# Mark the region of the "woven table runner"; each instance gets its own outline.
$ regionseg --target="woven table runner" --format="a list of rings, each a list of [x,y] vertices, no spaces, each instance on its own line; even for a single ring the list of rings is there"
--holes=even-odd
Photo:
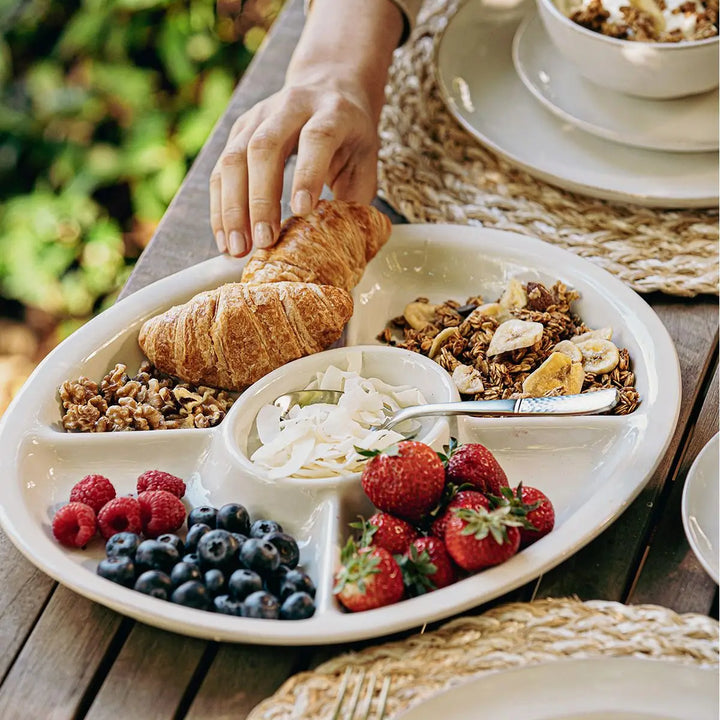
[[[380,124],[379,195],[411,222],[474,224],[530,235],[562,247],[591,260],[617,276],[638,292],[662,291],[669,294],[687,296],[718,292],[718,214],[716,209],[669,211],[606,202],[558,189],[509,164],[482,145],[453,118],[441,98],[433,67],[437,44],[448,21],[460,4],[460,0],[427,0],[412,37],[396,56],[390,72],[386,106]]]
[[[389,718],[435,694],[488,672],[550,661],[608,656],[630,656],[671,661],[707,667],[718,667],[718,622],[708,617],[696,614],[679,615],[668,609],[651,605],[628,606],[610,601],[581,601],[573,599],[549,599],[526,603],[511,603],[494,608],[481,615],[456,619],[431,632],[412,635],[406,639],[369,647],[360,651],[339,656],[310,671],[297,674],[284,683],[275,694],[258,705],[249,716],[250,720],[286,720],[292,718],[331,718],[346,670],[351,667],[355,676],[362,670],[379,678],[373,702],[378,702],[381,680],[392,678],[385,714]]]

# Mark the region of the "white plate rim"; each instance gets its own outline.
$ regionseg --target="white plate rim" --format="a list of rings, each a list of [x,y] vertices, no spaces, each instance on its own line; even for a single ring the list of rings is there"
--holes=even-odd
[[[472,2],[465,2],[447,22],[438,41],[435,45],[431,65],[440,96],[452,117],[474,138],[514,165],[526,171],[531,175],[552,185],[572,192],[607,201],[634,204],[646,207],[665,209],[703,209],[717,206],[719,196],[716,189],[711,190],[709,195],[700,197],[667,193],[661,196],[644,194],[640,192],[619,191],[606,185],[592,185],[577,179],[569,179],[537,164],[530,163],[515,153],[501,146],[469,121],[456,107],[450,90],[444,80],[439,61],[443,44],[454,26],[460,24],[463,12],[472,6]]]
[[[713,454],[717,454],[720,443],[720,432],[718,432],[705,444],[694,460],[687,474],[681,498],[681,513],[683,525],[688,542],[694,554],[704,569],[716,584],[720,584],[720,574],[718,568],[718,557],[712,557],[696,540],[695,534],[690,524],[690,506],[692,495],[700,492],[699,486],[701,469],[707,465]],[[719,548],[718,544],[719,538],[715,538],[715,551]]]
[[[577,116],[554,102],[538,89],[532,77],[527,73],[525,65],[521,60],[521,46],[528,36],[529,29],[533,23],[541,22],[537,12],[531,11],[523,20],[515,33],[512,43],[512,59],[516,72],[526,88],[538,102],[562,120],[575,125],[586,132],[617,143],[652,150],[680,152],[688,153],[717,151],[719,146],[717,139],[706,142],[701,141],[691,143],[680,141],[668,142],[656,141],[636,133],[623,135],[617,130],[593,123]],[[556,52],[554,48],[548,38],[548,47],[551,52]],[[568,68],[568,72],[573,72],[572,68]],[[615,93],[621,98],[621,93]],[[613,91],[605,90],[608,94]]]
[[[6,493],[0,496],[0,523],[19,550],[44,572],[80,594],[131,617],[167,630],[211,639],[276,644],[297,644],[341,642],[382,635],[434,621],[476,606],[523,585],[566,559],[607,528],[632,502],[655,471],[671,441],[680,410],[680,371],[676,350],[662,322],[642,298],[607,271],[570,252],[520,234],[481,227],[433,224],[393,226],[393,235],[399,241],[435,242],[442,239],[475,244],[502,258],[514,258],[526,265],[534,257],[541,258],[546,267],[563,268],[561,275],[603,289],[610,305],[633,310],[629,316],[637,329],[646,330],[654,349],[653,356],[664,361],[663,392],[659,393],[659,378],[653,377],[655,398],[644,398],[646,407],[660,406],[663,410],[654,414],[659,425],[649,441],[625,466],[636,474],[632,487],[609,482],[597,496],[598,506],[591,515],[595,524],[589,532],[584,513],[576,514],[544,540],[503,564],[449,587],[453,602],[443,605],[438,591],[395,605],[354,615],[338,613],[330,617],[329,627],[322,626],[315,618],[287,623],[243,618],[229,624],[227,617],[163,602],[105,581],[90,572],[77,573],[77,566],[57,544],[39,534],[23,533],[24,523],[33,522],[23,503],[18,483],[10,483]],[[70,361],[84,346],[83,355],[113,338],[108,336],[128,318],[144,317],[171,303],[181,290],[186,295],[237,277],[240,264],[227,256],[211,259],[156,282],[117,303],[69,337],[41,363],[0,420],[0,464],[11,478],[12,463],[2,457],[3,437],[10,432],[15,408],[28,401],[37,378],[53,363],[71,377],[76,364]]]
[[[702,684],[709,694],[696,699],[714,706],[716,699],[717,669],[660,658],[644,658],[633,656],[598,656],[581,658],[563,658],[532,663],[488,672],[448,689],[435,694],[398,715],[398,720],[425,720],[438,714],[431,714],[442,707],[443,717],[454,720],[456,703],[483,699],[494,702],[507,702],[509,711],[517,700],[513,694],[506,692],[509,688],[548,687],[550,697],[542,697],[541,711],[544,717],[557,717],[552,713],[562,711],[556,704],[561,696],[566,704],[570,693],[579,689],[581,695],[578,709],[570,712],[579,712],[583,718],[588,711],[595,717],[600,708],[587,707],[596,703],[606,706],[607,696],[597,697],[601,690],[596,687],[595,679],[620,675],[624,681],[648,685],[649,675],[658,682],[652,682],[652,688],[662,687],[666,690],[654,706],[646,709],[653,711],[669,711],[660,703],[667,700],[667,690],[680,687],[686,689],[689,684]],[[678,704],[687,703],[690,710],[699,710],[684,693]],[[623,699],[622,695],[611,698],[613,703]],[[567,715],[569,707],[562,707],[563,717]],[[712,714],[714,708],[705,705],[704,709]],[[615,704],[613,708],[616,712],[624,710]],[[509,716],[494,714],[500,720]],[[653,693],[646,693],[652,701]],[[683,715],[697,720],[696,716]],[[494,707],[496,713],[502,709]]]

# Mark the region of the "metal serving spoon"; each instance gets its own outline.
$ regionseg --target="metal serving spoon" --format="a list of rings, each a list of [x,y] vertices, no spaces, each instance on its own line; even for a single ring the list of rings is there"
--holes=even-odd
[[[611,410],[619,401],[619,393],[614,387],[597,391],[573,395],[534,398],[482,400],[441,403],[420,405],[403,408],[389,415],[377,429],[389,429],[401,422],[417,417],[442,415],[497,416],[530,416],[539,415],[574,416],[596,414]],[[300,390],[280,395],[273,403],[284,415],[295,405],[303,406],[320,403],[337,404],[343,391],[319,390]]]

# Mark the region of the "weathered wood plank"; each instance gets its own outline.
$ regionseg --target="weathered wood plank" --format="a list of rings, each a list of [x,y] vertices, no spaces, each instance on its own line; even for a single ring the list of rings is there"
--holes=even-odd
[[[2,591],[0,597],[0,679],[5,676],[52,591],[55,586],[54,581],[31,564],[12,544],[6,535],[0,529],[0,566],[2,570]]]
[[[86,715],[86,720],[116,720],[120,718],[148,718],[159,720],[176,718],[186,691],[209,645],[209,642],[160,630],[140,623],[136,623],[109,671]]]
[[[644,603],[656,603],[673,609],[677,612],[701,612],[705,614],[716,614],[715,604],[717,586],[704,570],[690,548],[685,535],[681,517],[681,501],[687,474],[694,460],[707,441],[718,431],[718,374],[716,366],[713,380],[705,397],[698,419],[693,428],[676,475],[673,479],[666,505],[662,512],[662,518],[651,539],[648,552],[635,586],[630,595],[629,601],[635,604]]]
[[[302,649],[293,647],[276,647],[222,644],[186,716],[186,720],[242,720],[261,701],[276,691],[280,686],[295,670]]]
[[[26,720],[31,717],[46,720],[62,720],[74,718],[94,677],[98,671],[121,624],[121,616],[58,585],[0,689],[0,717],[4,720]]]
[[[717,341],[717,301],[710,298],[700,298],[690,301],[662,296],[648,298],[675,342],[682,372],[682,404],[677,428],[666,455],[640,495],[610,528],[567,561],[545,575],[539,584],[535,597],[560,597],[574,594],[584,599],[602,598],[610,600],[625,601],[637,570],[641,563],[653,524],[656,520],[654,508],[667,479],[675,465],[691,415],[697,399],[702,380],[707,374]],[[703,612],[704,599],[699,598],[698,612]]]

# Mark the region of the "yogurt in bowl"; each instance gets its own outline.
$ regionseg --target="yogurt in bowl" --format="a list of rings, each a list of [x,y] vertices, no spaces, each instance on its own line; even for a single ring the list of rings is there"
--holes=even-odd
[[[458,401],[459,394],[449,374],[433,360],[406,350],[390,347],[368,345],[333,349],[296,360],[272,372],[246,390],[236,402],[225,423],[226,443],[232,455],[245,471],[266,481],[311,487],[330,486],[358,479],[364,458],[354,448],[383,449],[403,439],[408,430],[413,431],[413,438],[439,449],[449,440],[451,422],[445,417],[425,418],[414,422],[414,427],[380,431],[374,428],[383,418],[386,412],[416,404]],[[285,420],[272,402],[281,394],[306,388],[315,389],[342,390],[343,394],[337,405],[316,405],[292,408]]]

